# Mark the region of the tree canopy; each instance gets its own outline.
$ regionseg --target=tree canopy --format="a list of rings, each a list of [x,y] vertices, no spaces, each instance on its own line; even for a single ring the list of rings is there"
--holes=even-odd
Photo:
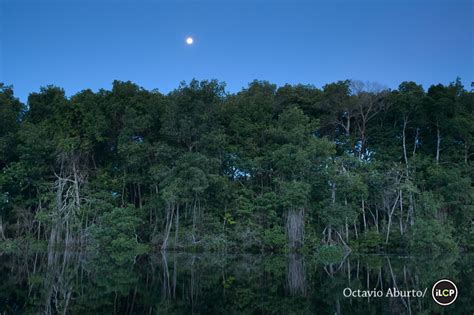
[[[347,80],[328,84],[321,88],[303,85],[285,85],[280,87],[265,81],[255,81],[237,93],[226,92],[224,83],[215,80],[184,83],[168,94],[146,90],[130,82],[113,81],[112,90],[84,90],[70,97],[60,87],[48,86],[29,96],[27,105],[14,97],[13,88],[0,83],[0,240],[19,239],[46,241],[49,246],[79,246],[114,251],[126,250],[143,243],[162,248],[237,251],[286,251],[315,250],[321,245],[337,245],[367,251],[435,251],[473,248],[474,240],[474,170],[474,93],[464,88],[458,79],[449,85],[433,85],[427,91],[414,82],[403,82],[394,91],[378,85]]]

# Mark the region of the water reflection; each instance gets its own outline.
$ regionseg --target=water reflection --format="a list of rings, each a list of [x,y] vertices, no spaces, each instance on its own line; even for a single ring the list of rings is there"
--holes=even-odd
[[[3,280],[0,284],[0,314],[42,313],[49,314],[79,314],[83,313],[112,314],[219,314],[223,313],[268,314],[368,314],[414,314],[446,311],[433,302],[430,295],[431,285],[437,280],[444,277],[454,280],[460,291],[459,299],[449,308],[449,313],[461,314],[472,313],[471,305],[474,279],[473,256],[425,257],[362,256],[353,254],[342,259],[330,261],[317,256],[289,255],[229,255],[164,252],[136,257],[132,255],[117,257],[79,252],[51,252],[46,253],[0,254],[0,269]],[[386,290],[390,288],[405,290],[429,288],[425,298],[408,297],[390,298],[347,298],[342,294],[345,287],[355,290]]]
[[[288,288],[289,293],[293,296],[301,295],[302,296],[307,296],[307,289],[306,274],[303,256],[298,254],[290,254],[288,257],[287,280]]]

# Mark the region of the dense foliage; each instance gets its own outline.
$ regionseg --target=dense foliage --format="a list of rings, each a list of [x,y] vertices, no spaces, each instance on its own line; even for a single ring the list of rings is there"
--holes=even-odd
[[[229,251],[277,251],[300,250],[316,251],[331,245],[367,251],[424,251],[467,250],[474,245],[474,197],[472,164],[474,159],[474,93],[465,89],[458,80],[448,85],[433,85],[426,91],[414,82],[403,82],[397,90],[387,90],[376,85],[350,81],[342,81],[325,85],[322,89],[301,85],[278,87],[267,82],[256,81],[236,94],[226,93],[222,82],[194,80],[165,95],[157,91],[148,91],[130,82],[114,81],[112,90],[85,90],[69,98],[61,88],[49,86],[29,95],[27,107],[14,97],[12,88],[0,84],[0,236],[2,240],[46,241],[50,247],[86,247],[115,252],[146,244],[162,248]]]

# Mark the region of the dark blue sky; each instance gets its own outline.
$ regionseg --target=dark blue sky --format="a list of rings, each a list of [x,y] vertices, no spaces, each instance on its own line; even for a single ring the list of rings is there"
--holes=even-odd
[[[1,28],[0,82],[14,86],[16,95],[25,101],[29,92],[38,91],[40,86],[51,84],[63,87],[69,95],[86,88],[110,88],[113,80],[130,80],[148,89],[156,88],[165,93],[177,87],[182,80],[215,78],[226,82],[228,91],[237,91],[254,79],[265,79],[277,84],[296,83],[312,84],[318,86],[341,79],[353,79],[375,81],[395,89],[403,80],[415,80],[426,87],[434,83],[449,83],[459,76],[467,87],[474,78],[474,10],[472,0],[439,0],[291,1],[251,0],[237,1],[181,1],[121,1],[117,0],[79,1],[47,1],[1,0],[0,24]],[[189,34],[195,38],[194,46],[186,46],[185,39]]]

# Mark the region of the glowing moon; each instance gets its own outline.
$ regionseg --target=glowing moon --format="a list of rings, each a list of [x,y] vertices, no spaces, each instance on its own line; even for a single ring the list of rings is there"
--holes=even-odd
[[[188,37],[186,38],[186,42],[188,45],[192,45],[194,40],[193,39],[192,37]]]

